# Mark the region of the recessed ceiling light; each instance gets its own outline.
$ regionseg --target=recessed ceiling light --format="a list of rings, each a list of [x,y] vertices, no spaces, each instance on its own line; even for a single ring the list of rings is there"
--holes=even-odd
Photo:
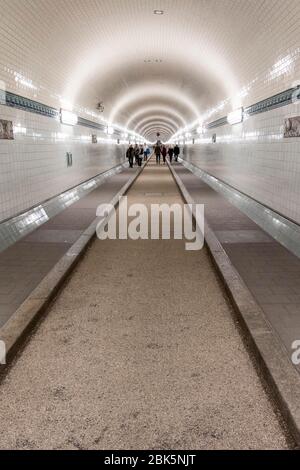
[[[157,15],[163,15],[164,13],[164,11],[162,10],[156,10],[158,9],[154,10],[154,14]]]

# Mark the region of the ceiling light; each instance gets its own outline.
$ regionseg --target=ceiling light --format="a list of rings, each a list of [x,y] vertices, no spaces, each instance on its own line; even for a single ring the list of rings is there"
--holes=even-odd
[[[165,11],[156,9],[155,11],[154,9],[154,14],[157,15],[162,15],[165,13],[163,12]]]

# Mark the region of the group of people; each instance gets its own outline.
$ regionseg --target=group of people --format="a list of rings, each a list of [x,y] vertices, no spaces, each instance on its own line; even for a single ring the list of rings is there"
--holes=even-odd
[[[173,157],[173,155],[175,160],[177,163],[180,153],[180,149],[178,145],[176,143],[175,147],[171,146],[166,147],[164,144],[160,144],[158,141],[155,147],[154,151],[156,158],[156,163],[160,165],[161,157],[162,156],[164,165],[166,163],[166,159],[167,155],[168,155],[170,163],[172,163]]]
[[[130,144],[126,152],[126,156],[129,162],[130,169],[133,168],[134,163],[141,167],[143,159],[146,162],[151,152],[147,144],[142,145],[134,144],[136,145]],[[180,149],[177,143],[174,147],[171,145],[167,147],[159,141],[154,145],[154,151],[156,158],[156,163],[160,164],[161,160],[161,156],[163,159],[163,163],[166,164],[166,160],[167,154],[171,164],[174,158],[177,163],[180,153]]]
[[[136,165],[141,166],[143,159],[145,162],[150,154],[150,149],[147,145],[147,144],[142,145],[134,144],[136,145],[130,144],[126,152],[126,156],[129,162],[129,167],[133,169],[134,161]]]

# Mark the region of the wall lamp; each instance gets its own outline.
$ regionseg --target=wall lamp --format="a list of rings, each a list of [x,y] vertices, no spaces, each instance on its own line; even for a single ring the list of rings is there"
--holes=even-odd
[[[78,122],[78,116],[75,114],[69,111],[62,109],[61,108],[60,115],[60,119],[62,124],[72,125],[73,126],[77,124]]]
[[[236,110],[235,110],[228,114],[227,119],[228,123],[232,125],[240,123],[243,121],[243,109],[242,107]]]
[[[197,133],[199,134],[203,134],[205,131],[205,127],[201,125],[201,127],[200,125],[197,129]]]
[[[109,125],[106,129],[106,134],[109,135],[113,135],[114,133],[114,128],[110,126]]]

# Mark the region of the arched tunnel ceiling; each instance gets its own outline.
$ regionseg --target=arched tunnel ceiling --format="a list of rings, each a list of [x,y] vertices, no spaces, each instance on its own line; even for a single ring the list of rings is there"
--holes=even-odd
[[[0,30],[7,35],[7,31],[12,31],[16,50],[15,57],[8,51],[6,41],[2,41],[1,78],[9,89],[15,90],[16,85],[9,74],[16,72],[25,77],[34,87],[23,87],[22,93],[56,106],[58,100],[67,105],[96,111],[97,103],[103,102],[105,108],[104,116],[108,122],[115,123],[146,134],[151,141],[155,139],[155,128],[163,128],[164,139],[170,137],[173,131],[203,117],[210,108],[227,98],[231,108],[242,104],[240,90],[248,83],[255,80],[258,68],[268,70],[278,59],[278,53],[285,54],[280,44],[285,25],[278,20],[278,8],[283,8],[280,0],[53,0],[1,0],[1,21]],[[289,8],[299,20],[300,4],[299,0],[290,0]],[[154,15],[154,9],[163,9],[164,15]],[[251,92],[244,100],[250,100]]]

